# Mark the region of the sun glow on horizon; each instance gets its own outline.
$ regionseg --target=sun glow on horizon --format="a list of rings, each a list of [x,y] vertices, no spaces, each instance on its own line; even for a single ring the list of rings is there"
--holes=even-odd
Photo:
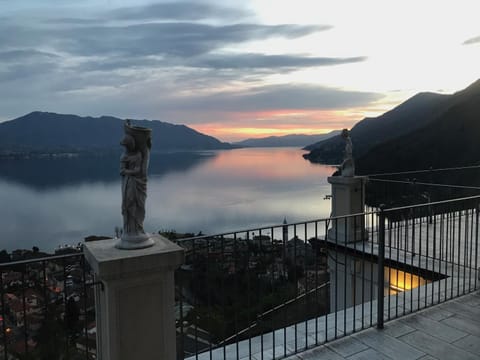
[[[340,130],[344,128],[352,128],[355,123],[366,117],[378,116],[390,109],[388,105],[379,104],[366,108],[354,108],[346,110],[307,110],[301,111],[294,109],[283,109],[255,112],[242,112],[232,113],[230,119],[218,122],[206,122],[199,124],[186,124],[200,132],[217,138],[223,141],[234,142],[252,138],[259,138],[273,136],[282,136],[295,134],[312,135],[316,135],[325,134],[335,130]]]
[[[259,138],[271,136],[281,136],[295,134],[313,135],[318,134],[324,134],[337,129],[323,128],[291,128],[281,129],[277,128],[243,127],[236,127],[208,126],[208,124],[203,124],[201,125],[192,125],[191,127],[198,131],[215,137],[223,141],[234,142],[244,140],[250,138]]]

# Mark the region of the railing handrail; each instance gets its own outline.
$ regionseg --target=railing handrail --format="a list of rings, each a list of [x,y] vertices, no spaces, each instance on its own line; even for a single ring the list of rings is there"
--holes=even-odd
[[[269,230],[275,228],[280,228],[286,226],[296,226],[319,222],[336,221],[343,219],[361,216],[379,214],[381,210],[373,210],[369,211],[345,215],[307,220],[298,222],[259,227],[219,233],[208,235],[195,236],[178,239],[176,241],[177,243],[195,240],[206,239],[214,237],[220,237],[240,233],[249,233],[253,231],[258,232],[256,231]],[[480,200],[480,195],[478,195],[465,197],[424,203],[383,209],[385,213],[398,211],[402,210],[418,208],[427,206],[431,206],[477,199]]]
[[[378,173],[363,175],[362,176],[370,177],[383,176],[401,175],[408,174],[426,173],[430,173],[444,171],[454,171],[459,170],[476,169],[480,168],[480,165],[469,165],[467,166],[454,167],[446,168],[435,168],[416,170],[411,170],[396,172],[382,173]]]
[[[385,207],[384,212],[392,212],[402,210],[417,208],[428,206],[444,204],[449,203],[459,202],[469,200],[479,199],[480,201],[480,195],[474,195],[476,196],[471,196],[459,198],[443,200],[418,204],[403,206],[391,208],[386,208]],[[376,213],[380,213],[379,209]]]
[[[76,257],[80,257],[83,256],[83,252],[77,252],[79,253],[74,253],[58,255],[54,255],[35,258],[22,260],[0,263],[0,268],[7,267],[15,266],[18,265],[22,265],[40,262],[47,261],[57,260]]]

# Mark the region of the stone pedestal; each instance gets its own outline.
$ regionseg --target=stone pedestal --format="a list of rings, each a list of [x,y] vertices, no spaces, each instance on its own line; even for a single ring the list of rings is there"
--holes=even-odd
[[[155,234],[153,247],[135,250],[122,250],[115,247],[116,239],[85,243],[84,252],[86,259],[94,271],[96,280],[103,284],[95,287],[95,299],[97,323],[97,352],[99,360],[129,360],[136,359],[155,360],[176,360],[176,336],[174,306],[174,270],[184,261],[184,249],[162,237]]]
[[[328,178],[328,182],[332,185],[332,217],[363,213],[365,201],[365,177],[351,177],[333,176]],[[328,237],[330,241],[336,242],[342,244],[364,240],[365,232],[365,219],[363,215],[349,217],[332,220],[331,227],[328,232]]]

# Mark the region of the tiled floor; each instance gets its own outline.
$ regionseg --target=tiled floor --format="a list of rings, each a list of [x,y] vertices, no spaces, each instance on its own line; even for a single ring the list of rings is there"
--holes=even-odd
[[[414,314],[386,323],[384,330],[369,329],[297,355],[287,358],[291,360],[339,360],[343,359],[354,360],[396,359],[400,360],[419,359],[425,360],[432,359],[459,360],[480,359],[480,291],[476,292],[418,312]]]

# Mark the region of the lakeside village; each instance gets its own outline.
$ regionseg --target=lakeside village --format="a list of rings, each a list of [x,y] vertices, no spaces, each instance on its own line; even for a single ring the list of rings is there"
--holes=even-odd
[[[54,254],[44,253],[34,246],[31,250],[19,249],[9,253],[5,250],[0,251],[1,287],[2,296],[1,300],[0,327],[5,337],[0,350],[0,359],[59,358],[59,354],[66,351],[72,354],[71,359],[77,359],[74,355],[76,349],[84,352],[89,346],[91,350],[89,356],[95,358],[95,339],[96,335],[94,291],[93,286],[93,274],[85,269],[82,253],[82,244],[75,246],[67,246],[56,249]],[[5,353],[3,344],[7,345],[8,353]],[[49,257],[48,261],[35,260]]]
[[[200,241],[177,240],[194,234],[178,234],[173,231],[159,233],[185,248],[187,262],[176,273],[176,302],[177,342],[186,354],[207,348],[231,336],[242,338],[237,329],[249,328],[248,335],[259,333],[266,329],[261,324],[293,324],[305,315],[305,308],[313,315],[328,313],[328,287],[323,287],[317,291],[309,292],[304,300],[312,305],[306,308],[303,301],[288,302],[305,288],[313,290],[317,283],[328,283],[327,260],[327,251],[318,247],[322,242],[311,239],[306,242],[295,236],[289,239],[286,225],[285,231],[276,239],[269,235],[244,233],[244,237],[226,238],[205,237]],[[1,282],[2,292],[0,327],[5,335],[8,349],[8,355],[0,348],[0,359],[51,358],[85,359],[85,353],[92,359],[96,359],[96,334],[94,288],[101,285],[95,283],[92,273],[82,254],[82,246],[81,242],[76,246],[67,246],[56,249],[53,260],[30,262],[34,260],[53,256],[35,247],[31,250],[0,251]],[[100,241],[106,237],[89,236],[84,241]],[[273,307],[280,311],[267,311]],[[277,295],[273,296],[272,287]]]

